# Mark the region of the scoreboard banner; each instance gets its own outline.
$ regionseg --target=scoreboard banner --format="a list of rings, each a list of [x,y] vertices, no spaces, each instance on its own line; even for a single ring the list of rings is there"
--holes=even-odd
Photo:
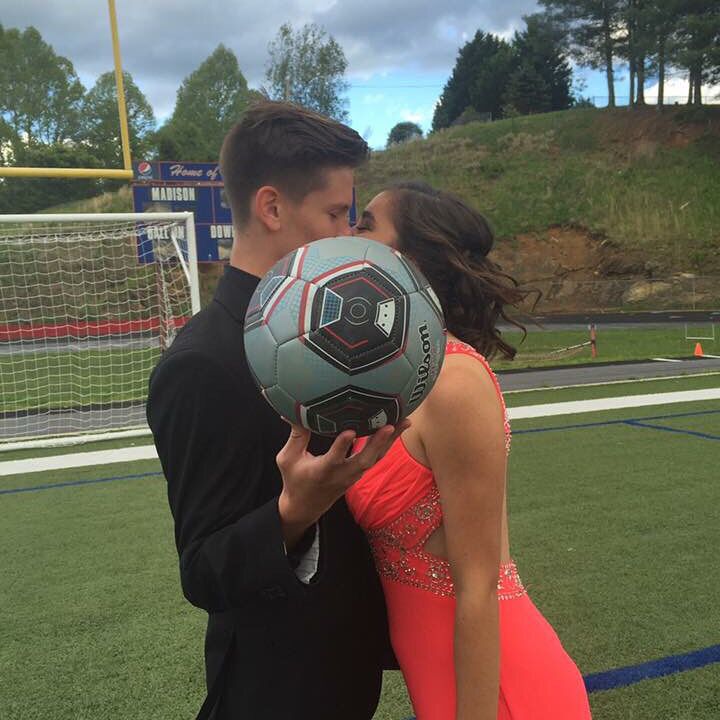
[[[132,186],[134,211],[143,213],[192,211],[194,215],[198,262],[224,261],[229,259],[233,240],[233,229],[230,209],[225,197],[222,175],[218,163],[205,163],[162,161],[150,162],[144,161],[133,164],[135,180]],[[152,241],[140,239],[138,251],[141,262],[153,261]],[[357,217],[355,188],[349,213],[349,224],[354,227]]]
[[[146,182],[148,181],[204,183],[203,182],[223,183],[222,177],[218,163],[203,163],[164,161],[140,162],[133,164],[134,176],[136,181]]]
[[[162,162],[139,162],[134,164],[135,181],[132,188],[134,211],[143,213],[189,211],[194,213],[198,261],[210,262],[229,259],[233,238],[233,233],[230,209],[225,199],[221,173],[217,163]],[[151,242],[140,239],[139,257],[148,261],[152,260]]]

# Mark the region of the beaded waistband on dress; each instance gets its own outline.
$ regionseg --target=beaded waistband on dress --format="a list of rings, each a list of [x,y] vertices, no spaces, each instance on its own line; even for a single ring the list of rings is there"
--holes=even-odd
[[[443,523],[438,488],[434,483],[428,493],[393,521],[382,527],[368,531],[368,539],[380,577],[428,591],[443,597],[454,597],[455,593],[449,561],[426,552],[423,546],[430,536]],[[508,600],[521,597],[526,593],[514,562],[500,564],[497,588],[499,600]]]
[[[511,560],[506,563],[501,563],[498,583],[497,587],[498,591],[498,599],[503,600],[508,600],[518,598],[526,594],[526,590],[519,575],[515,562]]]

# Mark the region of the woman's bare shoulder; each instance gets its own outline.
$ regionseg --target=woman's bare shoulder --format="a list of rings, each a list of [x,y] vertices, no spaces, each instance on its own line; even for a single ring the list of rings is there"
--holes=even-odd
[[[491,374],[482,362],[472,355],[463,353],[454,353],[446,356],[436,383],[427,400],[436,405],[460,401],[464,398],[470,398],[474,400],[490,397],[496,398],[497,394],[495,383]]]
[[[447,489],[452,487],[463,488],[467,483],[474,484],[477,479],[477,466],[482,465],[489,473],[493,467],[501,474],[506,455],[506,440],[503,407],[492,376],[484,365],[471,355],[452,355],[447,358],[436,383],[421,407],[422,412],[417,423],[413,417],[415,435],[421,443],[428,465],[433,469],[438,485]]]
[[[424,402],[411,417],[412,421],[423,436],[430,432],[436,433],[439,426],[452,427],[457,431],[467,423],[499,423],[501,428],[504,419],[501,402],[493,379],[487,368],[476,358],[467,354],[451,354],[446,357],[440,373],[433,388]]]

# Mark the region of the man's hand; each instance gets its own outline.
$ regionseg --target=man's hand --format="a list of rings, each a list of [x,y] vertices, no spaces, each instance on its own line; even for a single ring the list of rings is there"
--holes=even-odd
[[[376,432],[359,452],[347,456],[355,439],[355,432],[345,431],[338,436],[326,454],[317,457],[306,451],[311,435],[310,431],[298,425],[292,425],[289,439],[276,458],[283,480],[283,490],[279,499],[279,509],[286,546],[291,549],[307,529],[314,523],[371,467],[386,453],[392,444],[411,423],[406,418],[395,427],[387,425]]]

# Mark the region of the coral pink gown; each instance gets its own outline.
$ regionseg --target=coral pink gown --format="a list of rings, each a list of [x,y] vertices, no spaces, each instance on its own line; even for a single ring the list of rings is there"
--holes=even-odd
[[[453,650],[454,641],[455,597],[449,562],[423,551],[424,543],[442,523],[442,511],[438,489],[431,470],[414,459],[399,438],[385,456],[346,493],[347,503],[357,522],[367,533],[386,598],[391,640],[418,720],[455,720],[456,692]],[[514,561],[500,566],[498,585],[500,646],[500,686],[497,720],[584,720],[591,717],[582,676],[563,648],[557,635],[532,602],[521,582]],[[498,381],[484,357],[464,343],[449,342],[446,353],[465,353],[475,356],[492,376],[505,415],[506,446],[509,452],[510,430]]]

